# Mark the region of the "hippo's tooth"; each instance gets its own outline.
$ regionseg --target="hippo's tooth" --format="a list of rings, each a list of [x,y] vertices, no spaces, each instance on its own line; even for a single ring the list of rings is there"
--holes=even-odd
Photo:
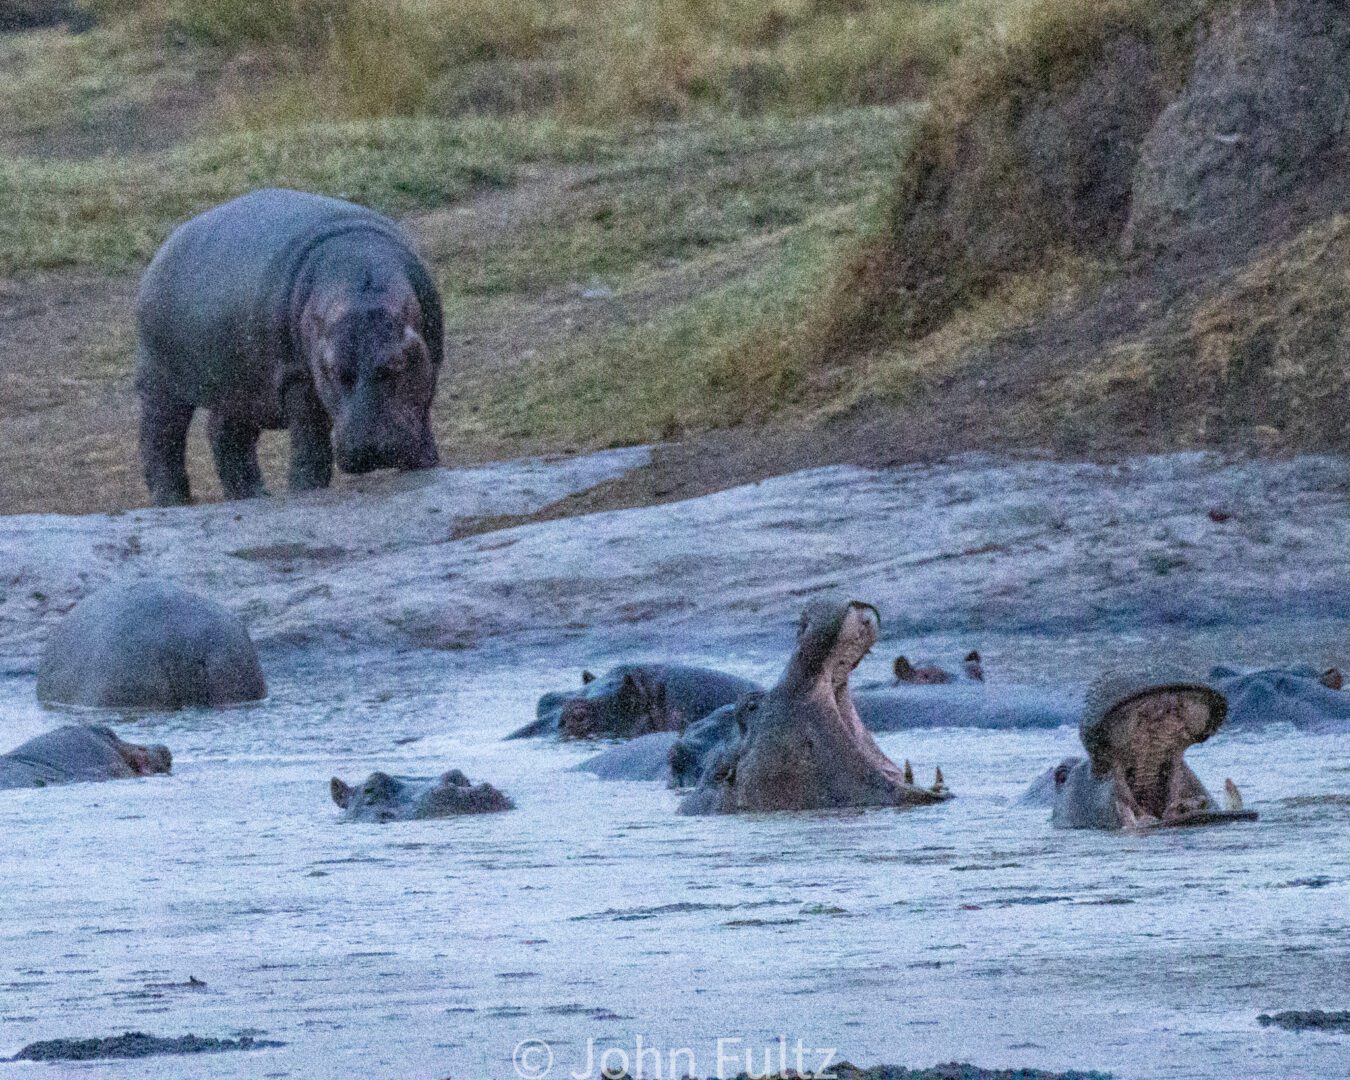
[[[906,784],[914,785],[914,774],[910,760],[904,761],[903,775],[903,779]]]
[[[935,778],[932,789],[936,794],[945,791],[945,786],[944,779],[941,768],[937,767],[935,770]]]
[[[1225,786],[1226,806],[1229,811],[1239,811],[1243,810],[1243,801],[1242,796],[1238,788],[1231,778],[1225,780]]]

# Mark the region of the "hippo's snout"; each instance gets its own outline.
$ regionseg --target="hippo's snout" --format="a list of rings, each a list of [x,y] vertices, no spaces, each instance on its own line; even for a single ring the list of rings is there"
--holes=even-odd
[[[138,775],[145,776],[170,773],[172,766],[172,755],[168,748],[160,743],[144,746],[132,746],[128,757],[129,763]]]
[[[601,725],[597,710],[590,702],[579,699],[573,699],[566,702],[562,709],[559,722],[559,730],[563,737],[583,739],[593,737],[600,732]]]
[[[383,469],[411,470],[432,467],[438,463],[433,444],[432,451],[429,455],[423,446],[412,440],[339,439],[335,449],[335,455],[338,466],[345,473],[357,475]]]

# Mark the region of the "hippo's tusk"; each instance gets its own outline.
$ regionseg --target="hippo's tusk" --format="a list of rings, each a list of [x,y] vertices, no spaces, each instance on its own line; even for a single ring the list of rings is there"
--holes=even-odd
[[[935,793],[941,793],[945,791],[945,787],[944,780],[941,768],[937,767],[935,770],[935,779],[931,790]]]
[[[1230,811],[1242,811],[1244,807],[1242,796],[1238,788],[1231,778],[1225,780],[1226,809]]]
[[[906,784],[914,785],[914,773],[910,762],[908,759],[904,762],[903,775],[903,779]]]

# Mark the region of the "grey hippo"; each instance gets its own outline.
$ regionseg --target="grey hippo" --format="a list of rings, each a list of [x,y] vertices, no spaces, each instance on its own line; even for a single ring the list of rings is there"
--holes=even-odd
[[[166,710],[192,706],[224,706],[265,698],[267,690],[258,655],[240,618],[217,603],[168,583],[149,580],[107,587],[81,601],[57,627],[44,647],[38,672],[37,698],[46,703],[125,709]]]
[[[1051,821],[1056,827],[1113,829],[1192,825],[1255,820],[1258,814],[1243,809],[1241,794],[1230,779],[1225,784],[1225,808],[1221,808],[1183,758],[1186,749],[1211,737],[1223,725],[1228,705],[1218,690],[1176,672],[1155,670],[1139,672],[1111,672],[1099,678],[1089,688],[1079,732],[1087,757],[1066,759],[1034,784],[1023,800],[1030,803],[1053,796]]]
[[[90,781],[102,781],[170,773],[172,757],[168,749],[161,745],[144,746],[123,741],[108,726],[75,724],[62,727],[29,740],[0,758],[0,789],[31,787]]]
[[[443,314],[440,296],[430,272],[393,221],[366,208],[333,197],[267,188],[212,208],[178,227],[161,247],[142,277],[137,305],[139,356],[136,384],[142,403],[140,450],[147,488],[156,505],[182,505],[191,499],[185,460],[186,437],[195,409],[209,410],[209,441],[226,498],[247,498],[265,491],[255,449],[261,430],[288,428],[291,445],[289,484],[293,491],[320,488],[330,484],[334,459],[344,472],[360,473],[380,468],[426,469],[439,462],[429,416],[443,354]]]
[[[892,669],[895,684],[939,685],[956,681],[958,676],[932,662],[924,662],[916,667],[905,655],[899,655],[893,663]],[[984,677],[981,657],[978,651],[972,649],[962,660],[960,677],[973,681],[983,681]]]
[[[742,695],[735,703],[722,706],[685,728],[683,732],[669,731],[652,732],[612,746],[574,767],[578,771],[588,772],[603,780],[662,781],[673,787],[696,787],[710,763],[738,742],[747,716],[763,696],[763,691],[755,690]]]
[[[382,822],[425,819],[506,811],[515,808],[512,800],[487,782],[473,785],[462,771],[455,768],[434,779],[397,777],[381,772],[373,772],[362,785],[354,788],[335,776],[330,782],[332,800],[344,810],[346,819],[361,822]]]
[[[507,736],[511,739],[553,734],[569,739],[632,738],[655,732],[680,731],[722,706],[733,703],[743,694],[759,689],[757,684],[742,678],[709,669],[671,664],[639,663],[619,665],[597,678],[584,671],[579,692],[551,692],[539,698],[535,720]]]
[[[859,602],[816,601],[802,615],[796,648],[779,683],[766,693],[746,698],[743,707],[733,713],[741,730],[738,742],[721,750],[704,771],[699,784],[682,802],[681,813],[696,814],[881,806],[901,807],[939,803],[951,797],[939,778],[932,789],[921,788],[885,755],[860,721],[849,690],[849,676],[878,639],[880,621],[874,606]]]

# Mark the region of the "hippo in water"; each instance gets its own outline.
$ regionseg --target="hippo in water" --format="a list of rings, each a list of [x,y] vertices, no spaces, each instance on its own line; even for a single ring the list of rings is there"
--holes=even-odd
[[[916,666],[904,655],[897,656],[892,667],[895,684],[939,685],[956,681],[959,677],[974,681],[983,681],[982,659],[978,651],[972,650],[962,659],[960,677],[931,662],[925,662]]]
[[[1227,709],[1225,697],[1211,687],[1173,672],[1115,672],[1099,678],[1089,690],[1080,731],[1087,758],[1067,758],[1049,774],[1054,787],[1052,824],[1066,828],[1134,828],[1256,820],[1256,813],[1243,810],[1241,796],[1232,780],[1226,781],[1226,808],[1221,809],[1183,758],[1186,749],[1211,737],[1224,722]]]
[[[0,789],[29,787],[88,781],[100,781],[170,773],[172,761],[170,751],[162,745],[143,746],[122,741],[108,726],[75,724],[60,728],[29,740],[0,758]]]
[[[431,274],[393,221],[361,206],[333,198],[287,190],[259,190],[213,208],[178,227],[159,250],[142,278],[137,306],[139,357],[136,385],[142,401],[140,449],[146,483],[157,506],[190,502],[184,443],[195,409],[209,410],[209,439],[225,497],[242,499],[264,493],[255,447],[262,429],[288,428],[291,445],[289,480],[292,491],[328,486],[334,459],[344,472],[359,473],[386,467],[426,469],[439,461],[428,417],[443,353],[442,303]]]
[[[395,777],[383,772],[373,772],[360,787],[351,787],[335,776],[330,782],[332,800],[344,810],[346,820],[383,823],[391,821],[425,819],[506,811],[515,808],[512,800],[487,782],[473,785],[462,771],[455,768],[434,779]]]
[[[920,788],[881,751],[858,717],[849,690],[849,675],[878,639],[879,619],[875,608],[865,603],[817,601],[804,610],[795,651],[779,683],[765,694],[747,698],[735,715],[741,731],[738,743],[724,747],[706,767],[698,787],[684,798],[680,812],[691,814],[877,806],[908,806],[938,803],[950,797],[939,778],[932,789]]]
[[[542,696],[538,702],[536,720],[507,736],[512,739],[551,734],[572,739],[605,738],[630,738],[660,731],[681,731],[718,708],[735,702],[742,694],[760,689],[754,682],[710,669],[664,664],[626,664],[615,667],[598,679],[585,671],[580,692],[553,692]]]
[[[81,601],[56,628],[43,651],[38,672],[37,698],[46,703],[97,707],[152,710],[235,704],[265,698],[267,691],[258,656],[241,621],[232,612],[203,597],[164,582],[142,581],[107,587]]]

